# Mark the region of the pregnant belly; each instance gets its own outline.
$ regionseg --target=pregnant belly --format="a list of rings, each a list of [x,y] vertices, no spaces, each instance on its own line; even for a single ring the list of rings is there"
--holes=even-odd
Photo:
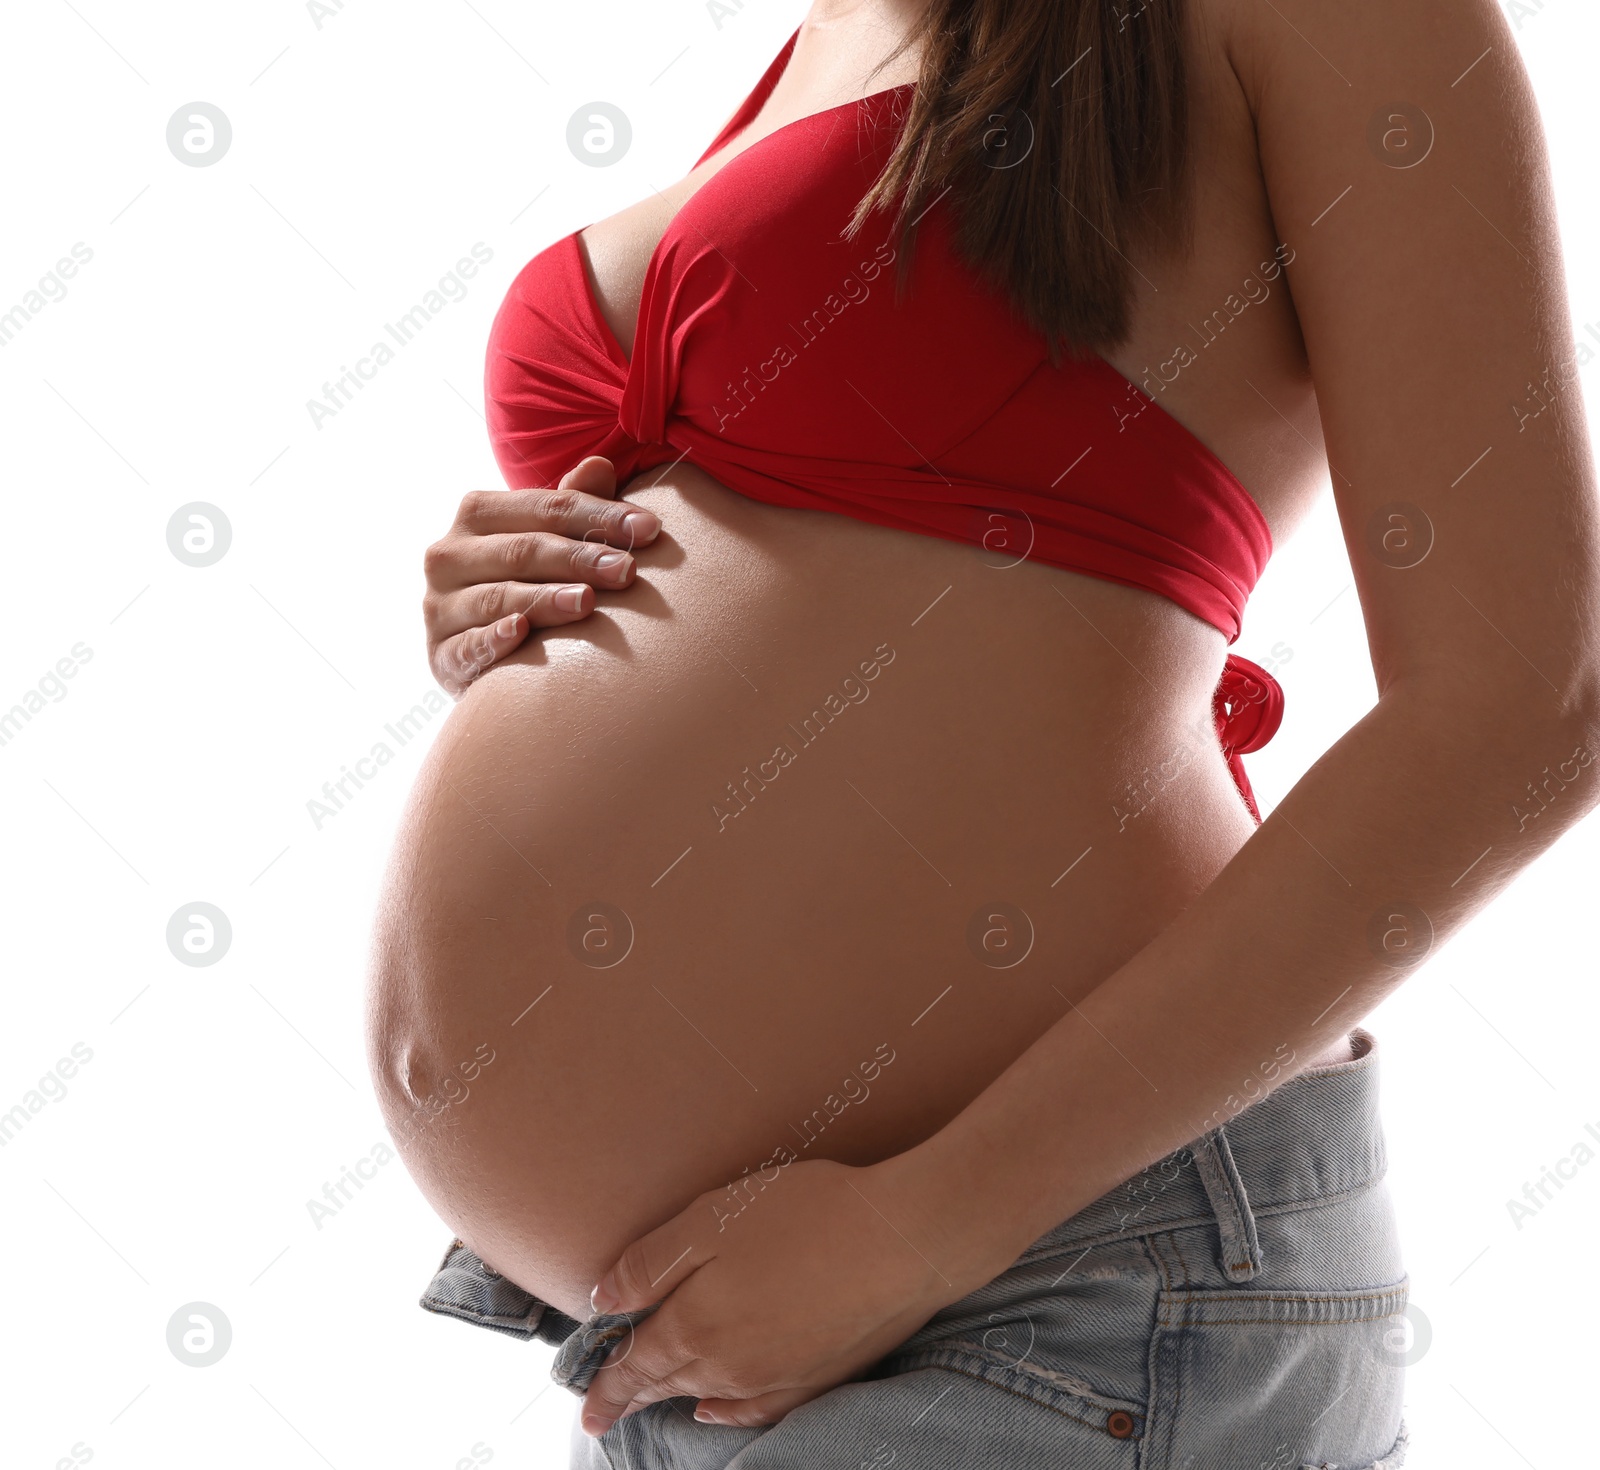
[[[746,500],[681,466],[669,482],[629,493],[662,516],[663,537],[640,557],[640,581],[579,626],[554,632],[481,680],[452,711],[418,777],[386,880],[374,950],[369,1039],[379,1098],[410,1171],[441,1216],[494,1268],[572,1315],[622,1247],[702,1193],[786,1157],[868,1162],[905,1149],[938,1128],[1205,886],[1253,829],[1209,729],[1210,698],[1224,654],[1221,636],[1162,598],[966,546]]]

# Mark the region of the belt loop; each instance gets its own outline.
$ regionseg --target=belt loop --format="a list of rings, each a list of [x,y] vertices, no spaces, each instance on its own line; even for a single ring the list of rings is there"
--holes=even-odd
[[[1218,1223],[1221,1243],[1220,1266],[1230,1280],[1241,1282],[1254,1278],[1262,1269],[1262,1258],[1254,1218],[1223,1127],[1219,1127],[1193,1145],[1197,1169]]]

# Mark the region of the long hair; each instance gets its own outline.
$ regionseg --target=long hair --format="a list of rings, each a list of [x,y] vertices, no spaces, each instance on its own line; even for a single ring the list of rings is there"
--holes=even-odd
[[[882,173],[857,207],[846,234],[855,235],[874,212],[892,210],[903,289],[920,217],[949,192],[957,252],[988,285],[1006,295],[1021,318],[1044,334],[1052,352],[1119,344],[1128,332],[1135,281],[1128,252],[1139,246],[1187,248],[1192,239],[1193,205],[1190,171],[1183,0],[931,0],[896,56],[920,42],[923,60],[899,139]]]

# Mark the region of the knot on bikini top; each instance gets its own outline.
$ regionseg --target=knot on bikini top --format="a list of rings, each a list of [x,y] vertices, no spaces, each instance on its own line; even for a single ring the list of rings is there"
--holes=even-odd
[[[1213,697],[1213,710],[1218,738],[1245,803],[1258,822],[1260,817],[1240,756],[1262,748],[1277,733],[1284,711],[1285,699],[1281,684],[1265,669],[1241,655],[1229,654]]]

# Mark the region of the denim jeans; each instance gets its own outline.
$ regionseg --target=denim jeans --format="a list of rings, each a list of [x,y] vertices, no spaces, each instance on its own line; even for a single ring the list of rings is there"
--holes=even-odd
[[[1300,1074],[1202,1139],[1160,1161],[1048,1232],[995,1280],[944,1309],[861,1378],[833,1389],[766,1428],[744,1429],[698,1424],[688,1397],[655,1403],[592,1440],[573,1424],[573,1470],[960,1470],[1395,1470],[1404,1460],[1403,1400],[1407,1283],[1399,1260],[1377,1109],[1376,1049],[1369,1033],[1357,1031],[1352,1061]],[[557,1345],[554,1379],[580,1395],[611,1348],[645,1314],[597,1316],[580,1325],[494,1273],[457,1240],[421,1301],[423,1306],[498,1331]]]

